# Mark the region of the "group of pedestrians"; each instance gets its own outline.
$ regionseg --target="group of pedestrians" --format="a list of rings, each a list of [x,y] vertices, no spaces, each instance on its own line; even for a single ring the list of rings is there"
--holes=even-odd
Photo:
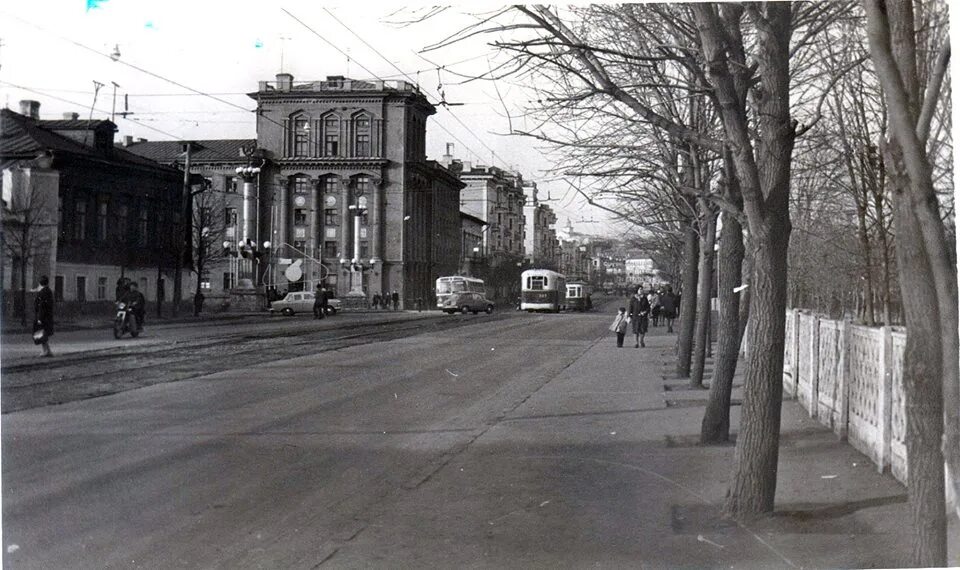
[[[648,331],[651,317],[654,321],[654,326],[659,326],[662,320],[666,322],[669,334],[673,332],[673,322],[677,315],[677,309],[679,305],[679,296],[673,293],[671,286],[667,285],[663,290],[657,291],[651,289],[645,292],[643,287],[639,287],[635,294],[631,296],[627,307],[620,307],[618,313],[610,327],[611,331],[615,332],[617,337],[617,347],[623,347],[625,338],[628,330],[635,336],[635,348],[645,347],[644,338]]]
[[[399,293],[394,289],[390,294],[384,293],[382,297],[380,294],[374,294],[372,298],[371,305],[372,309],[390,309],[392,303],[392,310],[398,310],[400,300]]]

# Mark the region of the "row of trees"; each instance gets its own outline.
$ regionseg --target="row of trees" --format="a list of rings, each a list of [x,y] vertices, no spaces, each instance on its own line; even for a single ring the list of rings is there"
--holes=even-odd
[[[749,335],[742,411],[731,486],[725,507],[730,516],[745,519],[773,512],[777,480],[785,313],[788,302],[856,316],[869,324],[900,319],[909,329],[904,368],[908,429],[909,493],[915,537],[912,563],[927,566],[946,564],[945,458],[956,489],[960,472],[960,445],[956,268],[954,251],[950,123],[946,5],[941,1],[839,1],[820,3],[727,3],[594,5],[578,7],[516,6],[477,18],[477,23],[426,49],[435,49],[481,34],[494,34],[493,46],[508,57],[481,78],[530,84],[537,94],[525,113],[537,126],[514,132],[546,144],[557,158],[556,172],[576,179],[586,199],[643,228],[645,239],[660,243],[682,264],[683,316],[678,339],[677,374],[702,387],[710,293],[714,265],[718,272],[719,335],[701,439],[706,444],[728,440],[730,395],[742,334]]]

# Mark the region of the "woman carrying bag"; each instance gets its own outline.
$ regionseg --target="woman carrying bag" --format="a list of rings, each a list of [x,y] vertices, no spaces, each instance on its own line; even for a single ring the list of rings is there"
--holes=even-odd
[[[34,343],[41,345],[43,350],[42,357],[52,357],[53,355],[49,346],[49,339],[54,333],[54,322],[53,318],[54,300],[53,294],[49,287],[49,281],[48,277],[44,275],[39,278],[40,288],[35,299],[35,315],[33,331]]]

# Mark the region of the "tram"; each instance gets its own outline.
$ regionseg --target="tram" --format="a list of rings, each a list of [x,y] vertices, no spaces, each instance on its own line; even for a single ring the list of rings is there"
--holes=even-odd
[[[484,281],[476,278],[461,276],[450,276],[437,278],[436,285],[437,308],[443,309],[447,308],[444,303],[451,295],[463,293],[478,293],[485,296],[485,288]]]
[[[567,307],[569,310],[584,311],[592,310],[592,302],[590,297],[592,293],[592,285],[581,281],[571,282],[566,284],[566,293]]]
[[[567,302],[566,295],[567,291],[566,282],[564,275],[550,270],[538,269],[525,270],[521,275],[521,297],[520,310],[531,311],[546,311],[557,312],[566,308]]]

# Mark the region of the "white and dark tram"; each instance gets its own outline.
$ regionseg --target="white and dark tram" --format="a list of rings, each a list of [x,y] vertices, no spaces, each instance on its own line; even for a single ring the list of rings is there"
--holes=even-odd
[[[592,286],[588,283],[581,281],[574,281],[566,284],[566,290],[567,308],[571,310],[581,311],[588,311],[592,309],[592,302],[591,298],[592,292]]]
[[[567,304],[566,294],[567,290],[565,276],[554,271],[542,269],[531,269],[521,273],[521,297],[520,310],[531,311],[541,311],[558,312],[565,309]]]

